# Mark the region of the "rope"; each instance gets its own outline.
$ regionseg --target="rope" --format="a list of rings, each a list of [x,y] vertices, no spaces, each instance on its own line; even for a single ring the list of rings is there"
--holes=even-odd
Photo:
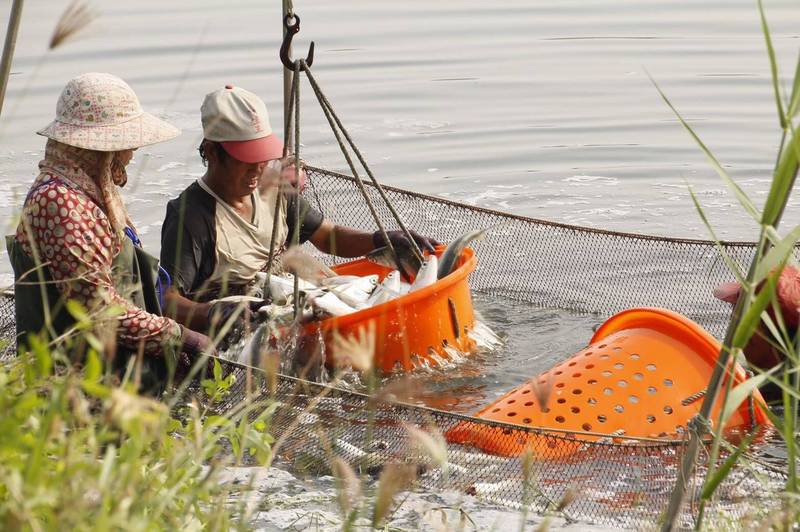
[[[364,158],[345,128],[335,112],[331,104],[319,86],[309,68],[305,68],[304,70],[315,93],[323,109],[327,108],[326,117],[330,123],[332,118],[347,141],[384,202],[411,245],[411,248],[416,257],[421,261],[423,260],[423,255],[416,242],[413,238],[381,186],[370,169]],[[382,236],[387,244],[394,253],[394,250],[389,239],[384,230],[380,227]],[[356,176],[355,170],[350,159],[346,156],[348,163]],[[337,139],[344,154],[344,146],[337,134]],[[363,189],[362,183],[359,187]]]
[[[687,406],[695,402],[705,396],[706,390],[704,389],[682,400],[681,403],[682,406]]]
[[[302,59],[295,62],[294,67],[293,80],[294,108],[294,135],[295,183],[298,188],[294,204],[294,223],[292,239],[292,246],[299,246],[300,221],[299,180],[300,162],[299,164],[300,141],[300,99],[299,95],[300,91],[299,84],[295,82],[299,76],[299,70],[305,66],[305,62]],[[295,274],[293,286],[293,296],[294,316],[296,320],[300,314],[301,308],[299,302],[299,275]]]
[[[750,418],[750,424],[752,430],[756,427],[755,414],[755,410],[754,393],[751,392],[748,396],[748,414]],[[753,378],[755,374],[749,369],[745,369],[746,374],[748,379]]]
[[[265,297],[270,293],[270,288],[271,276],[273,269],[273,263],[275,256],[277,234],[277,230],[280,219],[279,220],[280,205],[283,198],[283,192],[279,189],[276,198],[273,216],[273,221],[265,282],[263,293]],[[288,147],[289,133],[293,118],[293,106],[289,104],[287,119],[285,123],[284,133],[283,160],[288,156]],[[298,78],[294,75],[291,90],[291,100],[293,100],[294,95],[298,88]]]
[[[698,437],[698,440],[702,440],[703,436],[712,432],[712,426],[710,421],[698,413],[688,421],[687,426],[689,431]]]
[[[377,212],[367,192],[363,182],[355,168],[355,166],[343,142],[340,134],[335,125],[332,109],[328,105],[328,103],[318,86],[312,79],[309,69],[304,69],[307,75],[325,116],[338,143],[343,155],[350,168],[359,190],[362,195],[377,226],[383,238],[395,259],[399,264],[399,260],[395,249],[389,238]]]

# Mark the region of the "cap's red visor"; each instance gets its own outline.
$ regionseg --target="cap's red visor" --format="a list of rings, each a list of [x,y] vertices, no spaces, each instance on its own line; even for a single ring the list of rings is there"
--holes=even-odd
[[[281,158],[283,154],[283,142],[274,133],[267,136],[253,140],[241,141],[230,141],[221,143],[226,152],[237,160],[247,163],[258,163]]]

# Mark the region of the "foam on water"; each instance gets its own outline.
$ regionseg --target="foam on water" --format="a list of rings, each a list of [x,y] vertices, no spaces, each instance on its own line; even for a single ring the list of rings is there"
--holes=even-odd
[[[344,524],[338,506],[336,479],[328,475],[311,480],[303,480],[278,468],[258,468],[228,467],[222,471],[222,480],[235,488],[231,495],[235,501],[246,501],[246,507],[254,511],[254,520],[250,525],[253,530],[264,531],[284,530],[290,525],[296,530],[312,529],[331,532],[341,530]],[[487,503],[476,497],[459,492],[447,490],[435,493],[413,491],[398,498],[399,504],[389,515],[386,528],[398,530],[499,530],[511,522],[530,531],[546,524],[553,527],[579,530],[589,532],[611,530],[610,528],[582,525],[578,527],[570,526],[560,517],[547,518],[529,514],[521,524],[521,514],[518,510]],[[363,516],[354,524],[358,527],[369,528],[369,521]],[[370,481],[365,492],[374,487],[375,481]]]
[[[472,328],[468,333],[469,338],[475,342],[476,348],[477,350],[487,352],[495,351],[499,349],[503,346],[503,340],[487,325],[479,320],[475,320]]]

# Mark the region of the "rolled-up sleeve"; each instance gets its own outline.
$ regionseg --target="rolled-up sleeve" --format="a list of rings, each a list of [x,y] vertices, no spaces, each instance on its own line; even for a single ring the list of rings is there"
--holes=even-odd
[[[324,216],[320,212],[313,208],[307,200],[301,196],[299,199],[300,222],[299,241],[300,244],[304,243],[310,239],[314,233],[322,224],[324,220]],[[286,218],[288,228],[287,243],[290,244],[293,237],[295,214],[295,202],[298,201],[296,194],[288,196]]]
[[[202,255],[192,234],[187,223],[181,223],[181,218],[179,210],[175,202],[171,201],[168,205],[161,235],[161,252],[160,261],[162,266],[170,275],[172,279],[172,285],[183,295],[187,295],[192,291],[199,273]]]

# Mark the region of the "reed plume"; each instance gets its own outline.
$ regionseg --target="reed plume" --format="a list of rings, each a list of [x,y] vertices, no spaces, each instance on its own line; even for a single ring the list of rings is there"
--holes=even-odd
[[[97,18],[97,14],[90,8],[88,3],[81,0],[73,0],[67,7],[59,19],[52,34],[48,47],[50,50],[54,49],[83,31],[91,22]]]

